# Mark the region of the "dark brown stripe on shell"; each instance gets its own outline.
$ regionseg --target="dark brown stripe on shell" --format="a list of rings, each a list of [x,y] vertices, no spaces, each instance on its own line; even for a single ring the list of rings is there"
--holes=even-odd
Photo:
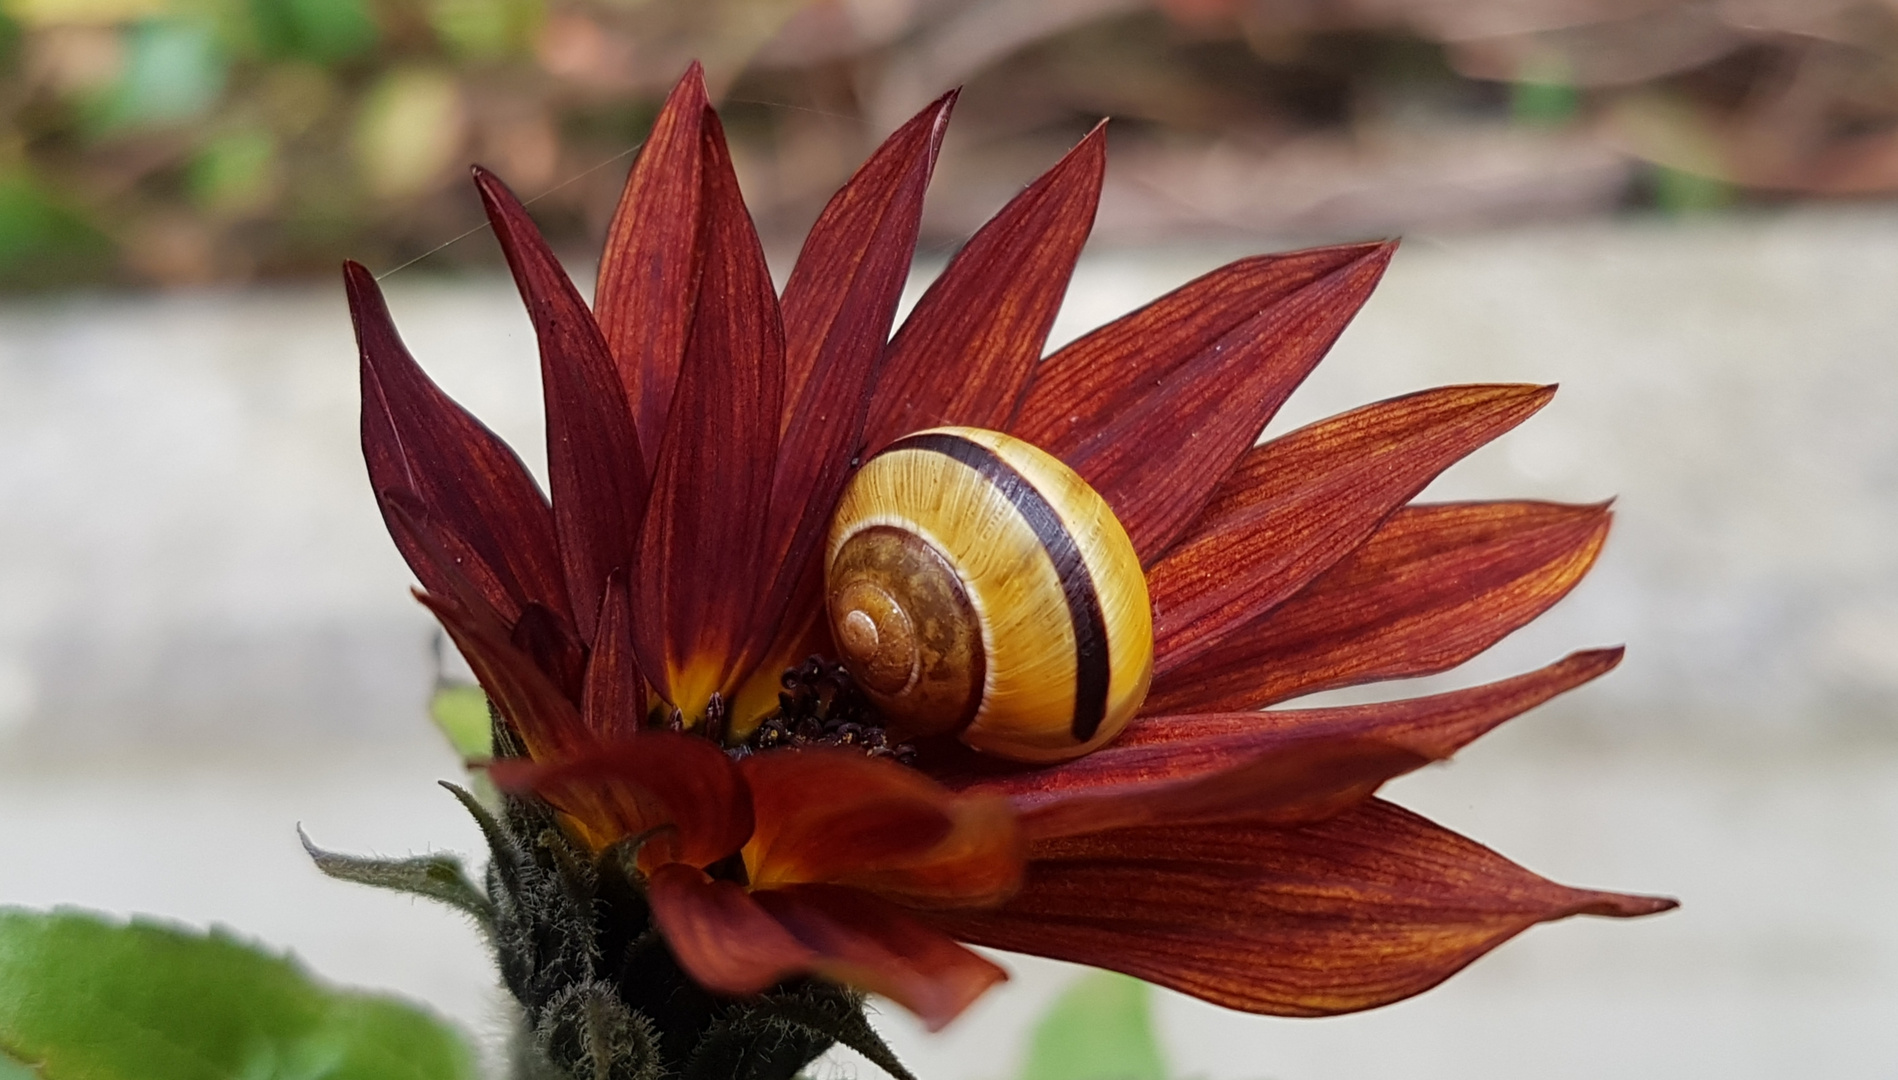
[[[1078,743],[1093,738],[1105,716],[1111,670],[1106,626],[1095,583],[1078,546],[1050,503],[1026,478],[989,448],[960,436],[939,432],[925,432],[901,438],[882,451],[915,450],[939,453],[974,469],[1013,505],[1048,554],[1057,573],[1068,608],[1076,644],[1076,690],[1071,732]]]

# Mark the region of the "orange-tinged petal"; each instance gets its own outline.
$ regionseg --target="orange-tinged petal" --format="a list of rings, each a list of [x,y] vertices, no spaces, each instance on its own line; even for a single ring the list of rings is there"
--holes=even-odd
[[[630,409],[612,356],[591,312],[518,200],[495,175],[476,167],[475,182],[536,331],[540,352],[548,447],[548,466],[555,520],[571,606],[582,638],[591,644],[608,574],[631,568],[638,528],[646,503],[647,473]]]
[[[696,868],[676,863],[659,867],[650,875],[647,892],[654,918],[678,963],[699,985],[715,993],[744,996],[760,993],[786,978],[812,970],[819,955],[795,937],[741,887],[729,881],[713,880]]]
[[[817,956],[810,968],[816,974],[890,998],[917,1015],[931,1031],[940,1030],[993,985],[1007,979],[1006,972],[941,932],[882,900],[861,891],[838,886],[805,885],[753,893],[755,901]]]
[[[1040,366],[1008,431],[1047,450],[1075,469],[1113,506],[1144,562],[1165,548],[1197,517],[1214,490],[1285,399],[1319,361],[1375,287],[1396,247],[1392,243],[1318,249],[1243,260],[1204,276],[1061,349]]]
[[[1024,890],[998,911],[936,913],[929,920],[965,941],[1118,970],[1231,1008],[1287,1016],[1322,1016],[1376,1007],[1426,990],[1530,925],[1580,914],[1631,918],[1673,908],[1672,900],[1569,888],[1546,880],[1480,845],[1390,804],[1375,800],[1317,823],[1288,828],[1234,823],[1133,829],[1037,843]]]
[[[1145,710],[1153,714],[1253,709],[1300,694],[1373,680],[1435,673],[1462,663],[1551,606],[1581,580],[1599,552],[1611,523],[1607,507],[1525,502],[1414,505],[1395,513],[1366,543],[1281,606],[1228,634],[1217,646],[1184,664],[1173,661],[1168,639],[1157,636],[1155,676]]]
[[[918,1015],[934,1031],[945,1025],[1007,973],[938,930],[863,892],[838,886],[810,885],[748,893],[734,883],[709,879],[698,870],[674,863],[656,870],[647,888],[655,919],[680,966],[700,985],[716,993],[740,996],[759,993],[792,976],[812,974],[889,997]]]
[[[739,765],[752,794],[757,823],[745,852],[749,881],[758,886],[830,880],[847,873],[915,857],[941,843],[954,826],[945,804],[953,798],[920,774],[849,750],[816,748],[798,751],[767,752],[746,758]]]
[[[642,527],[633,588],[634,638],[640,670],[661,696],[693,718],[701,715],[713,693],[730,694],[774,628],[756,601],[766,581],[765,529],[780,417],[784,338],[775,295],[758,239],[737,187],[721,126],[709,109],[703,121],[702,285],[654,477],[651,502]]]
[[[608,579],[583,685],[582,710],[585,725],[594,737],[607,742],[639,731],[647,711],[647,692],[634,660],[625,574],[616,572]]]
[[[1156,640],[1166,641],[1169,663],[1182,664],[1218,645],[1228,634],[1289,597],[1366,540],[1381,522],[1455,461],[1521,422],[1549,401],[1554,389],[1528,386],[1467,386],[1441,388],[1377,403],[1300,429],[1250,450],[1185,536],[1150,568],[1147,584],[1154,608]]]
[[[836,883],[851,885],[914,909],[941,909],[990,906],[1006,899],[1019,889],[1025,864],[1026,836],[1016,812],[1004,798],[982,794],[960,796],[949,808],[953,827],[940,843],[919,857],[897,864],[880,866],[839,876]]]
[[[398,547],[424,587],[437,593],[447,589],[439,573],[397,526],[389,503],[389,493],[407,492],[415,498],[466,576],[504,620],[513,620],[527,603],[538,603],[563,616],[569,609],[551,509],[523,464],[506,444],[443,393],[420,369],[399,338],[374,277],[358,263],[345,263],[344,276],[361,356],[362,415],[361,440],[373,490]]]
[[[1012,892],[1019,879],[1022,854],[1020,833],[1003,799],[988,795],[956,795],[915,770],[845,750],[770,751],[747,758],[739,765],[750,788],[756,826],[744,853],[750,882],[758,888],[819,881],[852,884],[923,906],[948,906],[993,902]]]
[[[615,358],[640,438],[643,458],[649,468],[656,464],[691,321],[700,269],[698,258],[701,191],[701,128],[708,109],[702,69],[694,62],[671,91],[632,169],[613,218],[600,264],[594,304],[599,326]]]
[[[862,443],[873,453],[898,437],[926,428],[952,424],[997,429],[1006,427],[1045,343],[1095,215],[1104,173],[1104,129],[1098,126],[1053,168],[1022,192],[971,238],[923,295],[890,344],[876,384]]]
[[[602,848],[624,838],[652,834],[640,851],[640,864],[648,868],[676,861],[701,868],[737,851],[751,831],[753,814],[745,785],[728,757],[713,742],[690,735],[647,731],[611,743],[590,746],[551,762],[504,761],[490,767],[495,781],[509,791],[532,791],[586,826],[589,840]]]
[[[821,604],[815,600],[799,604],[794,599],[780,626],[776,640],[739,689],[731,702],[726,733],[728,743],[743,742],[754,733],[766,717],[779,707],[783,672],[812,656],[836,656],[827,619],[823,615]]]

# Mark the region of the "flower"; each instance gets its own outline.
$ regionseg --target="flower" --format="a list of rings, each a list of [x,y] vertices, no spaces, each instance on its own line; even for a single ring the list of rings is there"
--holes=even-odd
[[[364,450],[380,507],[430,606],[467,658],[522,754],[491,766],[504,788],[545,798],[583,850],[625,858],[672,958],[701,988],[738,996],[811,975],[886,994],[940,1027],[1004,975],[964,941],[1113,968],[1241,1010],[1316,1016],[1376,1006],[1426,989],[1529,925],[1576,914],[1642,916],[1673,901],[1563,887],[1373,795],[1388,778],[1446,757],[1493,726],[1614,667],[1619,649],[1588,651],[1503,682],[1406,701],[1308,710],[1259,710],[1314,690],[1446,671],[1546,610],[1585,574],[1607,534],[1608,507],[1525,502],[1411,504],[1439,471],[1540,409],[1553,387],[1451,386],[1376,403],[1254,446],[1267,421],[1335,340],[1378,281],[1395,245],[1371,242],[1244,259],[1208,274],[1042,359],[1041,350],[1093,217],[1105,160],[1098,128],[968,242],[891,337],[929,177],[955,95],[944,96],[891,136],[827,206],[777,297],[696,66],[669,96],[614,216],[591,311],[502,182],[477,169],[476,181],[541,343],[551,502],[508,448],[432,384],[402,346],[373,278],[352,263],[346,277],[362,355]],[[933,744],[899,760],[873,730],[844,747],[771,748],[753,736],[772,716],[842,706],[850,687],[819,658],[830,656],[819,555],[831,508],[857,460],[908,432],[945,423],[1002,429],[1055,454],[1113,506],[1145,565],[1156,620],[1153,687],[1139,718],[1114,744],[1070,763],[1029,768]]]

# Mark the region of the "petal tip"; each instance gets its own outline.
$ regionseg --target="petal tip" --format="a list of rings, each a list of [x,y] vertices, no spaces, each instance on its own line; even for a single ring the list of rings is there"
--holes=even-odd
[[[1571,660],[1576,663],[1598,668],[1604,673],[1618,666],[1625,657],[1626,645],[1616,645],[1580,651],[1572,655]]]
[[[1578,914],[1615,918],[1638,918],[1662,913],[1679,908],[1681,902],[1671,897],[1613,893],[1599,893],[1592,902],[1578,910]]]
[[[347,300],[353,316],[360,317],[362,308],[379,304],[381,293],[376,277],[365,265],[354,260],[346,260],[342,267]]]
[[[1555,383],[1536,385],[1532,384],[1525,386],[1525,397],[1533,401],[1538,410],[1552,400],[1559,388],[1559,384]]]

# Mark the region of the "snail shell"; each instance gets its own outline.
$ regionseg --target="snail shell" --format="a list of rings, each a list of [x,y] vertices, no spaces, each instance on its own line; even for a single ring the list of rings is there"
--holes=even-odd
[[[1124,728],[1144,700],[1152,674],[1152,615],[1142,567],[1126,533],[1101,496],[1052,455],[1011,436],[977,428],[943,427],[907,435],[864,462],[840,498],[830,531],[825,564],[828,615],[841,659],[863,691],[877,704],[896,739],[954,733],[976,750],[1019,761],[1050,762],[1080,756],[1108,742]]]

